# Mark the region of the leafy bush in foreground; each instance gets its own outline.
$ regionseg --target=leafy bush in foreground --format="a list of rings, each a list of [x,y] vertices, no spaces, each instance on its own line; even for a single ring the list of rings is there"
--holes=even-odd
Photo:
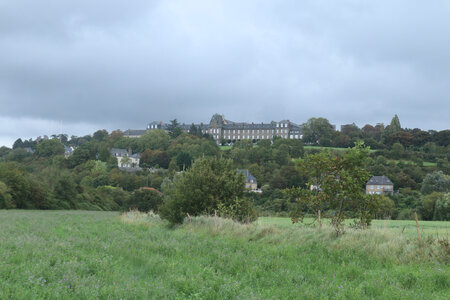
[[[201,158],[196,161],[190,169],[175,176],[173,182],[169,187],[166,193],[163,205],[160,210],[161,216],[173,224],[182,223],[187,214],[194,216],[202,214],[208,214],[220,208],[219,212],[224,212],[229,216],[238,220],[246,220],[250,215],[254,215],[252,206],[244,197],[244,191],[245,187],[243,175],[238,173],[234,167],[231,160],[211,158]]]

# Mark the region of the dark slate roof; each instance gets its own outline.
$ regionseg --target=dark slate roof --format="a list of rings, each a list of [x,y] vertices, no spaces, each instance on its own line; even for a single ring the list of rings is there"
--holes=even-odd
[[[374,176],[365,184],[368,185],[393,185],[393,184],[389,178],[383,175],[384,176]]]
[[[110,151],[110,153],[114,156],[123,156],[128,155],[128,151],[126,149],[112,148]]]
[[[250,173],[248,169],[238,169],[238,173],[240,174],[243,173],[246,178],[247,182],[250,182],[250,180],[254,180],[254,183],[257,183],[257,181],[255,177]]]
[[[221,128],[224,130],[259,130],[257,129],[266,130],[274,130],[278,128],[276,123],[281,123],[288,124],[287,128],[291,130],[301,132],[301,129],[299,125],[289,121],[290,120],[283,120],[279,122],[273,121],[269,123],[253,123],[239,122],[235,122],[225,119],[223,115],[215,114],[212,118],[210,123],[204,124],[205,123],[197,124],[193,124],[197,127],[200,127],[203,131],[212,128]],[[168,125],[167,123],[153,121],[146,127],[150,129],[151,125],[156,125],[160,129],[166,130]],[[191,124],[179,124],[183,131],[187,131],[191,128]]]

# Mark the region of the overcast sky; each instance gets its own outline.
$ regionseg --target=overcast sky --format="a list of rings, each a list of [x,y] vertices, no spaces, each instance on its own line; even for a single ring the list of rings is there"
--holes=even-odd
[[[176,118],[181,122],[208,122],[214,113],[224,114],[227,119],[235,121],[259,122],[286,119],[301,124],[311,117],[324,117],[337,125],[355,122],[359,126],[381,122],[388,124],[394,114],[398,114],[403,127],[441,130],[450,128],[450,1],[380,0],[241,1],[120,0],[0,0],[0,144],[9,146],[19,137],[25,139],[62,132],[72,135],[86,135],[100,129],[143,129],[150,121],[167,121]]]

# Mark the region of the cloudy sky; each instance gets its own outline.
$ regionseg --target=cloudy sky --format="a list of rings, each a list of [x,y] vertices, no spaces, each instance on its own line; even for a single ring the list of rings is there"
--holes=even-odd
[[[63,132],[72,135],[85,135],[100,129],[142,129],[151,121],[166,121],[176,118],[182,122],[208,122],[213,113],[222,113],[229,120],[255,122],[288,119],[301,124],[311,117],[324,117],[338,125],[354,122],[360,126],[381,122],[389,123],[394,114],[398,114],[403,127],[441,130],[450,128],[450,1],[380,0],[327,0],[219,1],[139,0],[129,1],[107,0],[0,0],[0,145],[10,146],[17,137],[29,138]]]

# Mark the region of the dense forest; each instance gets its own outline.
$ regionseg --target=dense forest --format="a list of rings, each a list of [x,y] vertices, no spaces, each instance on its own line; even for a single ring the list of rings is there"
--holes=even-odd
[[[12,148],[0,147],[0,209],[39,209],[124,210],[135,207],[145,210],[158,208],[180,171],[189,170],[194,162],[202,158],[212,158],[223,159],[232,163],[223,163],[229,169],[248,169],[257,180],[262,193],[245,193],[244,197],[250,201],[262,215],[288,215],[295,205],[295,200],[284,192],[287,188],[304,187],[308,181],[308,171],[300,169],[297,160],[326,149],[338,158],[360,140],[371,149],[364,161],[364,168],[372,175],[386,175],[394,184],[395,194],[384,197],[383,203],[376,216],[398,219],[410,219],[416,211],[425,220],[450,219],[450,177],[449,150],[450,130],[434,131],[402,128],[396,115],[389,126],[378,124],[374,126],[368,124],[361,128],[353,124],[342,126],[341,131],[336,131],[325,118],[312,118],[302,125],[303,139],[299,140],[276,138],[272,140],[246,140],[236,141],[230,146],[220,146],[210,137],[193,126],[189,132],[183,132],[176,126],[170,127],[168,132],[160,130],[152,130],[137,138],[124,137],[120,130],[109,132],[100,129],[91,135],[79,137],[61,134],[42,139],[16,140]],[[133,173],[118,169],[117,159],[109,153],[112,148],[126,149],[141,155],[140,170]],[[69,146],[74,150],[69,156],[64,152]],[[223,141],[224,145],[231,141]]]

